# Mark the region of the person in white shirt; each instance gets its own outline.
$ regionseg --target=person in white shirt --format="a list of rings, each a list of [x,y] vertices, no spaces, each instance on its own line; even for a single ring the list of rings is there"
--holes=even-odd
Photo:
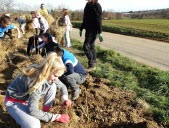
[[[67,9],[63,9],[63,14],[64,20],[65,24],[64,22],[65,28],[65,37],[66,47],[70,47],[71,45],[70,36],[70,32],[72,28],[72,25],[68,14],[68,10]]]
[[[37,11],[31,13],[33,18],[35,18],[33,21],[33,23],[35,27],[39,27],[40,29],[40,31],[39,36],[40,36],[44,33],[48,32],[49,26],[48,21]],[[38,18],[38,23],[37,21]]]
[[[40,27],[39,21],[37,17],[35,17],[35,11],[32,11],[31,13],[33,22],[33,26],[35,30],[35,35],[38,35],[38,30]]]

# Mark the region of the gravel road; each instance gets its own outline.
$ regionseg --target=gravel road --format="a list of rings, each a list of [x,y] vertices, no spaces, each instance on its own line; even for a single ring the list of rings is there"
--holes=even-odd
[[[136,60],[142,63],[158,68],[162,70],[169,70],[169,44],[163,42],[146,39],[128,36],[116,34],[105,32],[101,33],[103,34],[104,41],[103,42],[99,42],[98,38],[96,41],[96,45],[98,45],[103,48],[107,49],[111,49],[122,54],[123,55]],[[83,42],[84,40],[85,31],[83,31],[83,33],[82,37],[79,37],[79,30],[74,28],[73,29],[71,32],[71,38],[75,38]]]

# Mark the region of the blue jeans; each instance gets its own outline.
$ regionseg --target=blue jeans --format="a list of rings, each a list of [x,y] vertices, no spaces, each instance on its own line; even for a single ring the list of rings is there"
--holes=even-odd
[[[39,128],[41,127],[40,120],[30,115],[29,116],[28,105],[24,105],[20,103],[16,102],[7,101],[6,103],[5,101],[5,106],[8,113],[15,119],[17,123],[21,125],[21,128]],[[55,98],[56,92],[56,84],[52,84],[47,93],[44,97],[44,99],[43,106],[49,106],[51,107]]]

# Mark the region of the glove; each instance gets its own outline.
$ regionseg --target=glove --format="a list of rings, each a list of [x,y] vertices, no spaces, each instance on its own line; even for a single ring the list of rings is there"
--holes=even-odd
[[[42,38],[38,37],[38,42],[42,42],[43,41]]]
[[[99,34],[98,37],[99,37],[99,41],[102,42],[103,40],[102,34]]]
[[[82,35],[82,30],[80,30],[79,32],[80,38]]]
[[[55,120],[62,123],[68,123],[70,119],[70,118],[67,114],[63,114],[58,118]]]
[[[67,100],[63,102],[62,106],[67,106],[65,107],[70,108],[72,103],[71,102],[70,100]]]
[[[42,110],[45,112],[49,112],[51,107],[49,106],[43,106]]]

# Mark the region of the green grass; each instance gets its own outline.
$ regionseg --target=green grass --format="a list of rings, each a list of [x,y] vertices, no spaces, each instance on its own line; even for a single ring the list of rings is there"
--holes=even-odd
[[[162,71],[158,69],[147,66],[148,65],[141,64],[137,62],[136,61],[123,56],[111,50],[104,50],[99,47],[96,47],[97,53],[97,68],[96,70],[91,72],[90,74],[95,77],[105,78],[110,80],[110,82],[108,85],[117,87],[122,88],[126,90],[132,90],[136,92],[137,93],[137,97],[143,99],[152,106],[151,107],[151,108],[154,114],[154,118],[158,123],[169,124],[169,72],[167,71]],[[73,40],[73,48],[75,48],[75,55],[76,53],[78,59],[86,66],[87,62],[87,60],[83,52],[82,47],[82,43],[74,39]]]
[[[162,33],[169,34],[169,20],[161,19],[141,19],[139,20],[134,19],[130,20],[113,20],[107,21],[109,20],[103,21],[103,25],[116,26],[130,28],[143,30],[148,31],[157,32]]]
[[[126,35],[135,36],[146,38],[147,38],[164,41],[169,42],[169,20],[161,19],[128,19],[124,20],[103,20],[103,26],[102,24],[103,31],[105,31],[109,32],[122,34]],[[81,22],[80,21],[76,21],[74,22],[73,23],[74,27],[79,28],[81,24]]]

